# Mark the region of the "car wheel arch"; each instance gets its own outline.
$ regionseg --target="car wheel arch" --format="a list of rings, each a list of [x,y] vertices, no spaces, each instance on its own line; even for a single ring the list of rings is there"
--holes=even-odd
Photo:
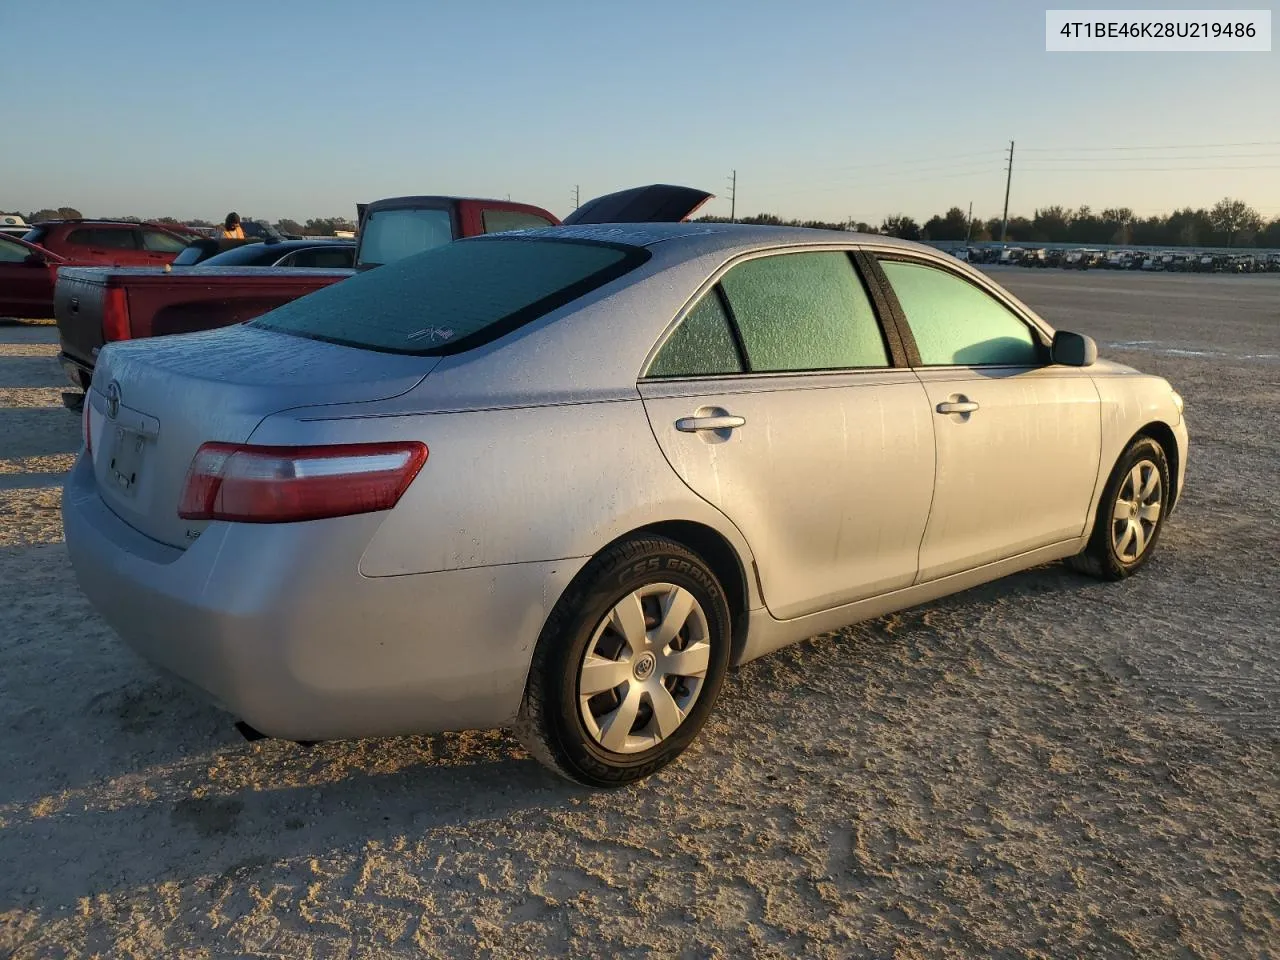
[[[1125,449],[1139,437],[1148,437],[1160,446],[1168,463],[1170,479],[1169,504],[1175,504],[1180,494],[1178,483],[1180,464],[1180,453],[1175,435],[1171,427],[1162,421],[1152,421],[1137,430],[1125,445]]]
[[[654,522],[627,530],[602,545],[591,557],[599,556],[622,541],[658,536],[674,541],[698,556],[709,566],[724,590],[730,614],[732,643],[730,664],[736,665],[746,645],[749,611],[753,594],[747,576],[757,576],[754,559],[744,555],[722,532],[707,524],[695,520],[677,519]],[[568,594],[577,584],[588,564],[583,562],[582,568],[565,586],[560,595],[549,599],[547,615],[563,595]]]

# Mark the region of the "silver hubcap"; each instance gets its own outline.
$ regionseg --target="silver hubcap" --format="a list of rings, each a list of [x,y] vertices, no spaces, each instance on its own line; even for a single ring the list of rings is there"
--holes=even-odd
[[[1162,503],[1162,486],[1160,472],[1155,463],[1149,460],[1143,460],[1134,465],[1122,484],[1113,508],[1111,531],[1113,549],[1120,562],[1131,563],[1137,560],[1147,549],[1159,521]]]
[[[711,650],[707,617],[695,598],[687,589],[668,583],[649,584],[624,597],[602,620],[589,643],[579,674],[578,693],[581,717],[588,732],[601,747],[616,753],[635,753],[652,747],[672,735],[687,716],[702,690],[709,664]]]

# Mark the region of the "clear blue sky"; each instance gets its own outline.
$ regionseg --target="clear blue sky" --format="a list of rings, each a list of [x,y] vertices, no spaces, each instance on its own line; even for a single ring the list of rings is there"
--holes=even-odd
[[[88,214],[219,218],[229,209],[264,218],[353,215],[355,203],[408,192],[506,196],[567,213],[575,183],[584,197],[657,180],[701,186],[720,195],[705,211],[726,214],[728,173],[738,169],[738,212],[875,221],[897,211],[920,217],[973,200],[975,215],[998,215],[1004,198],[1003,149],[1017,139],[1011,211],[1029,214],[1036,205],[1129,205],[1141,214],[1238,195],[1269,217],[1280,215],[1280,54],[1049,54],[1044,51],[1044,8],[1107,5],[1017,0],[793,0],[608,2],[388,0],[219,0],[196,4],[109,0],[0,0],[0,67],[6,93],[0,107],[0,210],[72,204]],[[1166,145],[1177,149],[1137,151],[1113,148]]]

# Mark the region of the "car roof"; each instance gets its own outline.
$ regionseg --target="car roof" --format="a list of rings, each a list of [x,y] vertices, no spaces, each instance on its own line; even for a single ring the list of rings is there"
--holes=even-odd
[[[693,257],[714,253],[736,254],[780,246],[812,244],[876,244],[937,253],[936,249],[925,245],[882,235],[798,227],[691,221],[675,223],[598,224],[562,226],[514,231],[507,235],[590,240],[651,248],[664,243],[664,256]]]

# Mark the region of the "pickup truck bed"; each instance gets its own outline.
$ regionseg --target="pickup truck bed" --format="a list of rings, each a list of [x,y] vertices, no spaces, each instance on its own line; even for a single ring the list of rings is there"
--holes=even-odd
[[[103,268],[83,267],[59,269],[53,304],[60,338],[60,361],[72,385],[87,390],[98,350],[108,341],[193,332],[246,321],[354,274],[351,269],[199,267],[183,268]]]

